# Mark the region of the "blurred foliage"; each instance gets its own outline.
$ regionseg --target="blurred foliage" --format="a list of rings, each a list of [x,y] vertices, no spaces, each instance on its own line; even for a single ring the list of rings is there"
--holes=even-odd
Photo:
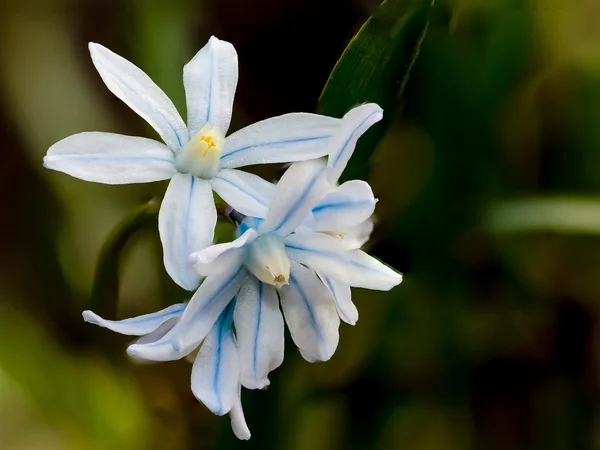
[[[0,293],[0,449],[190,448],[333,449],[591,449],[600,447],[600,410],[597,399],[600,361],[600,254],[598,196],[600,181],[600,8],[597,0],[438,0],[434,5],[416,0],[361,1],[333,0],[261,1],[225,0],[124,1],[10,0],[0,3],[0,141],[4,150],[0,181],[3,209]],[[307,364],[288,338],[285,364],[274,372],[268,390],[243,392],[244,406],[253,437],[247,444],[234,439],[227,418],[215,417],[194,399],[189,388],[190,366],[186,361],[136,366],[124,356],[127,338],[83,324],[79,312],[90,306],[95,261],[110,230],[132,210],[164,192],[165,184],[105,187],[41,169],[41,157],[55,140],[87,129],[157,137],[147,125],[105,89],[87,54],[87,41],[103,43],[144,68],[184,111],[181,69],[212,33],[232,42],[240,54],[240,80],[232,128],[276,114],[317,109],[340,117],[349,106],[368,100],[384,104],[386,122],[364,138],[346,176],[368,178],[378,198],[376,229],[369,247],[374,254],[405,273],[405,283],[390,292],[354,291],[361,318],[354,328],[342,324],[339,350],[327,364]],[[164,272],[157,234],[148,227],[126,252],[120,281],[117,319],[147,312],[186,298]],[[259,174],[273,180],[279,167],[261,167]],[[225,223],[217,230],[221,239],[232,231]]]

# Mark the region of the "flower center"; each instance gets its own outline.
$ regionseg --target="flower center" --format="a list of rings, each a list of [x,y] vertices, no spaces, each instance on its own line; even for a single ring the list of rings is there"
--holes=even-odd
[[[176,169],[183,173],[188,173],[206,179],[212,179],[218,172],[221,164],[219,164],[224,137],[217,127],[213,127],[207,123],[199,132],[194,135],[186,145],[179,150],[176,156]]]
[[[245,264],[248,270],[261,281],[279,288],[288,284],[290,271],[290,262],[285,249],[282,238],[275,234],[266,234],[257,238],[251,245],[251,247],[247,254]]]

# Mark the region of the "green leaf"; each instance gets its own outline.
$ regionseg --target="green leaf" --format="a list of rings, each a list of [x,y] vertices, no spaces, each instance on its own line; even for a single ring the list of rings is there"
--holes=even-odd
[[[160,200],[154,199],[135,210],[126,217],[115,226],[103,244],[97,262],[91,299],[91,309],[103,317],[115,317],[118,303],[119,283],[119,270],[121,258],[128,242],[137,233],[147,224],[156,220],[160,205]]]
[[[484,225],[487,230],[494,234],[513,234],[539,232],[553,232],[569,234],[580,234],[595,235],[600,234],[600,198],[596,197],[566,197],[524,198],[501,202],[492,205],[485,214]]]
[[[352,39],[332,71],[319,100],[318,111],[323,114],[341,118],[352,107],[362,103],[371,102],[378,103],[384,110],[384,119],[370,130],[360,141],[354,154],[353,161],[345,173],[346,178],[366,178],[368,171],[368,160],[375,146],[391,123],[400,98],[406,86],[410,72],[419,54],[420,48],[428,27],[430,11],[435,0],[398,0],[384,2],[366,22]]]

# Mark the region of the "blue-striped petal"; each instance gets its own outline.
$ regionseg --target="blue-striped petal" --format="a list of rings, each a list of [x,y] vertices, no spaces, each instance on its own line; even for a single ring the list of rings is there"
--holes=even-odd
[[[361,250],[346,250],[342,242],[337,239],[322,233],[304,233],[302,234],[292,234],[285,239],[286,250],[290,259],[305,265],[334,280],[345,283],[351,286],[377,290],[388,290],[402,282],[402,275]]]
[[[345,168],[354,151],[358,139],[374,124],[382,119],[383,115],[383,111],[377,104],[371,103],[359,106],[349,111],[342,119],[343,124],[330,142],[329,152],[328,165],[332,170],[330,174],[330,181],[336,182]]]
[[[197,288],[201,278],[194,270],[189,260],[189,254],[204,249],[212,243],[217,217],[211,186],[207,181],[187,174],[178,173],[172,179],[165,194],[159,213],[159,231],[162,244],[165,269],[176,283],[183,288],[190,291]]]
[[[299,264],[292,262],[290,283],[281,289],[281,303],[286,322],[295,343],[304,359],[310,362],[329,360],[336,350],[339,339],[338,329],[340,322],[331,294],[314,272]]]
[[[279,302],[276,290],[273,286],[261,282],[254,277],[248,277],[237,296],[234,317],[240,360],[241,384],[248,389],[261,389],[269,384],[268,374],[282,364],[284,356],[284,327],[283,318],[279,308]]]
[[[221,273],[225,271],[230,267],[234,265],[239,265],[243,260],[247,246],[256,239],[258,233],[253,229],[249,229],[242,235],[231,242],[216,244],[198,252],[192,253],[189,257],[190,262],[198,273],[203,276],[213,275]]]
[[[131,318],[117,321],[107,320],[102,318],[90,310],[83,311],[82,315],[85,321],[99,326],[107,328],[115,332],[126,335],[141,336],[148,334],[156,330],[164,323],[171,319],[181,316],[186,305],[185,303],[178,303],[170,306],[160,311]]]
[[[336,308],[341,320],[351,325],[355,325],[358,320],[358,311],[351,299],[351,287],[346,283],[340,282],[327,277],[319,273],[318,274],[319,276],[330,291],[334,300]]]
[[[328,144],[332,136],[339,128],[342,120],[320,115],[307,113],[291,113],[261,121],[237,131],[226,138],[221,159],[221,168],[233,168],[257,164],[291,162],[312,159],[327,155],[328,151]]]
[[[173,152],[162,143],[150,139],[100,132],[86,132],[67,137],[50,147],[44,159],[44,167],[66,173],[74,177],[88,181],[109,184],[123,184],[152,182],[171,178],[176,172]]]
[[[204,47],[200,50],[184,68],[184,83],[188,113],[187,118],[190,137],[193,137],[206,123],[218,128],[224,136],[229,128],[232,112],[233,104],[238,78],[238,56],[233,46],[228,42],[220,40],[212,36]]]
[[[266,217],[259,227],[259,233],[265,233],[274,232],[284,236],[294,231],[300,224],[304,222],[313,208],[326,194],[331,189],[322,161],[317,160],[294,163],[284,174],[277,185]]]
[[[92,59],[95,66],[109,90],[149,123],[158,133],[170,149],[175,151],[188,142],[188,131],[175,106],[162,90],[140,69],[130,62],[99,44],[90,43],[89,48]]]
[[[216,415],[227,414],[238,400],[239,384],[239,360],[233,330],[233,320],[234,301],[224,310],[206,337],[195,360],[192,371],[191,382],[192,393]]]
[[[229,269],[221,274],[207,277],[193,296],[176,326],[163,337],[156,342],[144,345],[132,345],[127,349],[130,355],[149,360],[158,361],[165,361],[183,358],[194,350],[206,336],[220,315],[236,294],[243,282],[246,275],[245,268],[238,266]]]
[[[320,231],[337,231],[342,232],[350,229],[368,219],[373,213],[375,208],[376,200],[368,183],[360,180],[354,180],[342,184],[332,192],[326,195],[312,211],[315,219],[315,230]]]
[[[254,174],[234,169],[222,169],[211,181],[211,186],[223,200],[236,210],[242,214],[253,217],[264,218],[267,213],[269,203],[275,191],[275,185]]]

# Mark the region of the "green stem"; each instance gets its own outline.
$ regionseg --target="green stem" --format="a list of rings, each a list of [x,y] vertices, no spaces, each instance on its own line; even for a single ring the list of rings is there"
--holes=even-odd
[[[97,261],[91,297],[91,310],[104,317],[115,318],[117,309],[119,289],[119,272],[121,256],[129,240],[146,225],[157,218],[160,205],[160,199],[152,199],[151,201],[133,211],[116,225],[111,231],[103,244]]]

